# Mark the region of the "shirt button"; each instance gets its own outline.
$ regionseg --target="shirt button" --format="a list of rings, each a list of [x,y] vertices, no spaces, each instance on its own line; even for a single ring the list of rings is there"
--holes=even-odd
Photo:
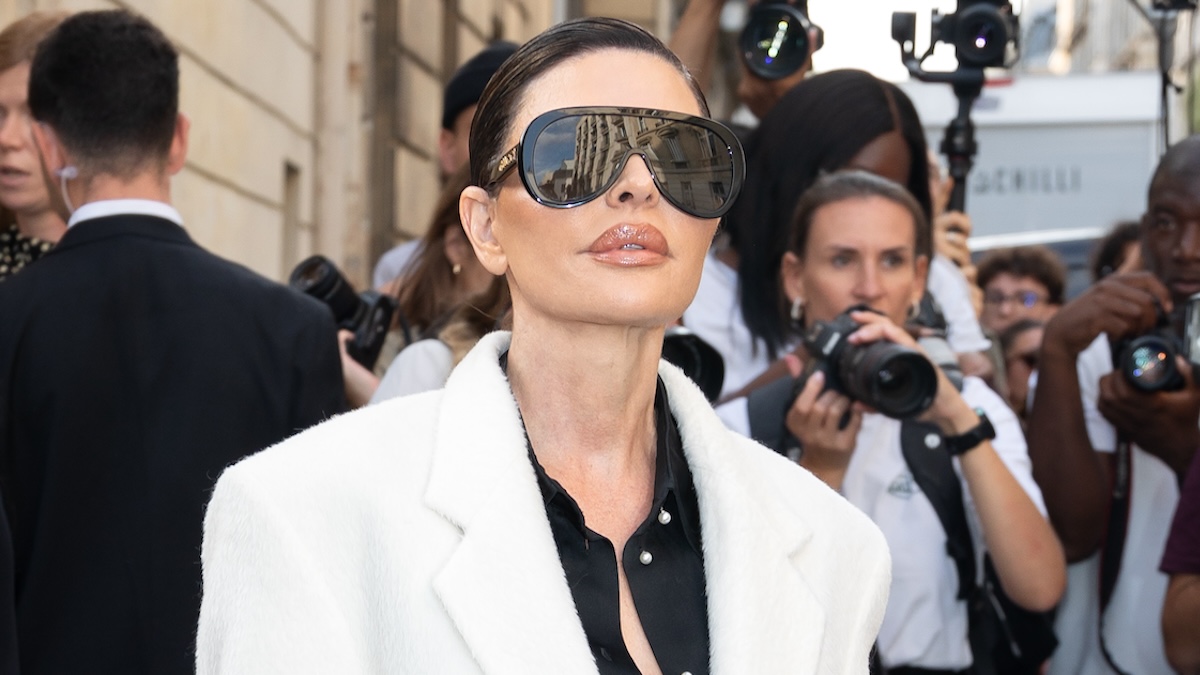
[[[941,440],[938,434],[934,433],[930,433],[925,436],[924,441],[926,445],[929,449],[935,449],[939,447],[941,443]]]
[[[685,671],[680,675],[691,675],[693,674],[689,671]]]
[[[644,565],[649,565],[653,560],[652,554],[648,551],[643,550],[639,556],[639,561]]]
[[[662,525],[666,525],[670,523],[672,519],[671,514],[664,509],[660,509],[660,512],[658,516],[658,520]]]

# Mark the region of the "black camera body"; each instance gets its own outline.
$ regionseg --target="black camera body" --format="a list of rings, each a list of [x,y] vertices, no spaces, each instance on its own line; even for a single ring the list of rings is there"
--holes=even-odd
[[[315,255],[299,263],[291,274],[289,280],[289,286],[321,301],[330,309],[339,328],[351,331],[355,336],[347,346],[347,353],[356,361],[368,369],[373,369],[398,306],[396,298],[371,291],[356,294],[350,285],[331,261],[321,255]]]
[[[805,64],[810,54],[809,31],[816,29],[816,42],[812,51],[818,50],[823,46],[824,36],[822,29],[811,22],[807,14],[807,0],[764,0],[751,7],[747,23],[740,35],[739,44],[743,60],[750,72],[764,80],[778,80],[793,74]]]
[[[1004,67],[1010,65],[1019,37],[1019,25],[1008,0],[959,0],[956,13],[942,15],[934,11],[932,19],[932,40],[952,44],[956,49],[957,59],[961,65],[975,68]]]
[[[937,393],[938,379],[934,365],[919,351],[891,342],[879,341],[863,345],[851,344],[845,339],[859,328],[860,324],[850,317],[851,311],[865,311],[864,307],[853,307],[829,322],[815,322],[804,335],[803,342],[810,358],[804,372],[797,380],[794,393],[797,397],[810,376],[817,371],[825,374],[825,388],[835,390],[853,400],[860,401],[889,417],[897,419],[909,419],[918,416],[930,407]]]

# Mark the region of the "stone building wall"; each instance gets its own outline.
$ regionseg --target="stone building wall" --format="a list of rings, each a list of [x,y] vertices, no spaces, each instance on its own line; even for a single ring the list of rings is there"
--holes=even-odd
[[[364,288],[377,257],[398,242],[423,234],[440,189],[435,153],[440,124],[442,88],[455,69],[494,39],[524,41],[559,20],[582,15],[621,16],[663,34],[682,6],[681,0],[0,0],[0,25],[33,10],[129,9],[147,16],[173,40],[181,52],[181,109],[192,120],[188,162],[173,184],[173,199],[193,237],[203,246],[277,280],[284,280],[298,261],[316,252],[333,259],[356,286]]]

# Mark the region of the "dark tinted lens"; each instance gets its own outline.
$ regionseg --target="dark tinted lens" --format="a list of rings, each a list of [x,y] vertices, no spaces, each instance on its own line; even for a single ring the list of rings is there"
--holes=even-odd
[[[649,125],[639,138],[661,190],[670,201],[685,212],[702,216],[714,213],[721,209],[728,199],[734,172],[728,146],[712,132],[703,127],[687,123],[648,118]]]
[[[709,129],[692,123],[650,116],[586,114],[566,117],[549,124],[534,141],[531,170],[539,197],[545,202],[557,205],[575,205],[594,199],[610,186],[632,152],[644,155],[664,196],[681,210],[697,216],[707,216],[720,210],[728,200],[734,178],[734,170],[728,145]]]
[[[602,119],[598,116],[569,116],[551,123],[535,139],[532,153],[533,163],[531,169],[539,195],[543,200],[560,205],[580,201],[582,196],[597,193],[604,187],[610,174],[602,160],[601,136],[598,122]]]

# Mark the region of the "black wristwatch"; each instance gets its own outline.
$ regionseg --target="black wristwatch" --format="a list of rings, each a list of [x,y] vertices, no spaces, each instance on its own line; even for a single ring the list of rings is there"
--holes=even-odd
[[[977,407],[975,411],[979,418],[979,424],[962,434],[954,436],[945,436],[943,440],[943,447],[953,456],[960,455],[978,446],[986,440],[993,440],[996,436],[996,431],[983,409]]]

